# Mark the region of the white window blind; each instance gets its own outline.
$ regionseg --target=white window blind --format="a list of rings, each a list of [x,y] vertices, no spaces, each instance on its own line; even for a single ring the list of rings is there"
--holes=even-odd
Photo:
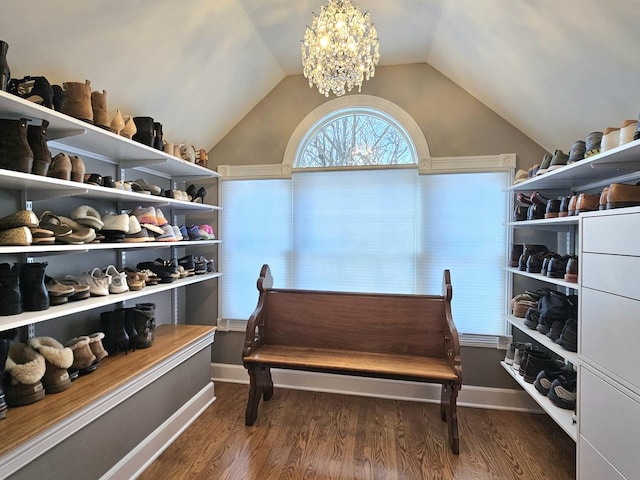
[[[276,287],[310,289],[402,293],[441,293],[442,272],[446,268],[451,270],[454,292],[452,310],[459,333],[504,335],[503,301],[506,284],[504,269],[506,237],[507,200],[503,190],[509,180],[507,172],[418,175],[416,169],[369,170],[295,173],[291,180],[243,180],[222,182],[223,208],[221,236],[224,240],[222,252],[221,316],[227,319],[247,319],[255,307],[257,300],[256,279],[262,264],[270,263]]]

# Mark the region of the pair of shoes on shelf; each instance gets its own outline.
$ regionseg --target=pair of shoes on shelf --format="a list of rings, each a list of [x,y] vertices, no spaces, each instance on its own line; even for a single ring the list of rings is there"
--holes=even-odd
[[[48,177],[69,181],[84,183],[85,173],[86,168],[82,158],[76,155],[69,156],[62,151],[53,157],[52,161],[47,173]]]
[[[98,186],[102,186],[108,188],[115,188],[115,183],[112,176],[103,176],[97,173],[85,173],[84,178],[84,183]]]
[[[551,369],[547,370],[543,370],[538,373],[533,383],[538,392],[548,397],[554,405],[564,409],[572,410],[576,407],[577,393],[577,375],[575,371],[559,368]]]
[[[39,220],[36,214],[30,210],[22,210],[0,218],[0,245],[28,246],[34,243],[53,243],[55,240],[51,231],[39,227]]]
[[[41,228],[53,231],[56,241],[61,243],[74,244],[84,244],[93,242],[96,238],[96,234],[95,229],[83,225],[70,218],[62,216],[58,216],[49,211],[46,211],[41,215],[39,223]]]
[[[204,225],[199,225],[198,228],[199,236],[200,240],[215,240],[215,234],[214,234],[212,226],[208,224],[202,224]]]
[[[188,200],[197,203],[204,203],[204,199],[206,196],[206,191],[205,187],[201,186],[200,188],[196,189],[195,185],[191,184],[187,188],[186,192],[188,196]]]
[[[97,369],[103,359],[109,355],[103,343],[105,339],[105,333],[101,331],[90,335],[85,335],[73,338],[66,342],[66,346],[72,350],[73,354],[73,362],[69,369],[72,380],[78,377],[78,375],[83,375],[91,373]]]

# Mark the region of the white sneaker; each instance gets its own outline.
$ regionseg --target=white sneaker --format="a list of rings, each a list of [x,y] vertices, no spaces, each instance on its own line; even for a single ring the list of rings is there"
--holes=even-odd
[[[74,278],[73,276],[67,275],[65,278],[73,280],[77,280],[81,283],[89,286],[90,296],[104,296],[109,295],[109,291],[110,277],[104,274],[100,269],[96,267],[90,272],[83,273],[79,279]]]
[[[110,277],[109,292],[113,294],[122,293],[130,290],[126,279],[126,272],[118,272],[114,265],[109,265],[105,271],[105,275]]]
[[[163,235],[157,236],[155,240],[159,242],[173,242],[177,241],[174,231],[172,226],[167,224],[161,227],[163,231]]]

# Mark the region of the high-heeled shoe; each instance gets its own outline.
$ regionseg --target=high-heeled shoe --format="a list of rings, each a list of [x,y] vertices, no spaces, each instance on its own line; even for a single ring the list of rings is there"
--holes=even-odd
[[[45,77],[41,76],[27,76],[21,79],[11,79],[8,84],[8,92],[27,100],[49,108],[53,108],[53,90],[51,85]]]
[[[204,187],[200,187],[193,198],[192,202],[197,203],[204,203],[204,199],[206,195],[206,190]]]
[[[117,133],[115,134],[120,135],[120,133],[125,127],[125,122],[120,110],[116,110],[116,112],[110,124],[110,128],[112,132]]]
[[[137,128],[132,116],[130,115],[126,117],[125,125],[121,132],[120,131],[120,135],[125,137],[129,139],[132,139],[133,135],[135,135],[137,131]]]
[[[195,185],[192,184],[187,187],[186,192],[188,196],[188,200],[190,201],[194,201],[197,191]]]

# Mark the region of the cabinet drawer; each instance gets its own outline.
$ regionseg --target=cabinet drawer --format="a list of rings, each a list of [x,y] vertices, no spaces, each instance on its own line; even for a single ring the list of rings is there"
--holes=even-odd
[[[580,297],[581,307],[580,333],[581,341],[581,354],[623,379],[632,384],[640,391],[640,368],[638,368],[637,339],[640,329],[640,301],[584,288]]]
[[[640,456],[635,453],[640,440],[640,404],[624,393],[598,377],[586,367],[580,367],[579,395],[580,434],[609,462],[626,478],[637,478],[637,473],[640,468]]]
[[[589,253],[584,253],[582,260],[582,269],[581,273],[582,281],[582,286],[620,295],[640,300],[640,257],[635,257],[616,255],[612,255]]]
[[[615,470],[612,466],[598,451],[594,449],[592,445],[581,436],[579,447],[579,462],[577,468],[578,472],[577,476],[578,480],[627,480]]]
[[[640,236],[640,213],[630,214],[610,215],[591,217],[587,217],[583,219],[583,251],[590,252],[619,254],[640,256],[640,244],[637,240]]]

